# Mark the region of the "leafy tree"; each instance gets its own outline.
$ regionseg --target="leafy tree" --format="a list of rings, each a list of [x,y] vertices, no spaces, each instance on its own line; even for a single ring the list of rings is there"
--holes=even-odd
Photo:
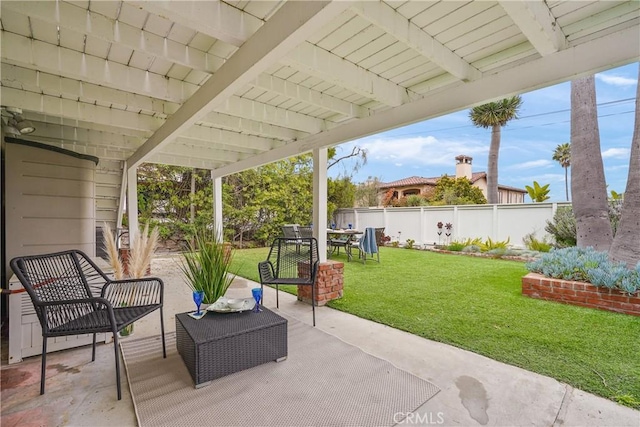
[[[332,217],[335,210],[339,208],[353,208],[355,201],[356,185],[352,183],[350,177],[340,177],[338,178],[329,178],[327,184],[327,202],[328,218]]]
[[[532,186],[525,185],[525,188],[533,202],[543,202],[551,197],[548,196],[550,183],[543,186],[540,186],[538,182],[534,181]]]
[[[505,126],[511,120],[516,119],[523,99],[519,96],[509,98],[506,98],[496,102],[492,102],[472,108],[469,114],[471,120],[475,126],[479,127],[492,129],[487,171],[487,195],[488,203],[495,204],[499,202],[498,195],[498,162],[501,134],[501,127]]]
[[[246,238],[264,243],[281,234],[281,225],[289,223],[309,224],[311,220],[312,212],[312,164],[310,155],[302,155],[268,164],[255,169],[241,172],[225,178],[225,193],[230,191],[231,195],[224,198],[223,205],[223,216],[227,221],[226,226],[233,231],[233,240]]]
[[[378,196],[380,184],[379,178],[375,177],[368,177],[367,181],[364,182],[357,185],[355,195],[355,206],[360,207],[374,207],[378,206]]]
[[[151,164],[143,164],[138,169],[138,209],[141,222],[150,222],[158,226],[161,237],[165,239],[175,234],[190,234],[195,224],[205,223],[209,221],[212,215],[212,199],[211,180],[209,172],[205,170],[198,170],[190,168]],[[195,192],[191,195],[191,182],[193,176],[195,183]],[[190,213],[192,203],[194,208],[194,224],[191,220]]]
[[[436,205],[455,205],[478,204],[485,204],[486,200],[481,190],[477,187],[473,186],[469,180],[465,177],[456,178],[443,175],[438,181],[436,185],[434,194],[431,200],[431,204]]]
[[[571,154],[572,158],[571,181],[574,214],[576,219],[577,246],[582,247],[592,246],[599,251],[609,251],[613,239],[607,204],[607,193],[600,144],[597,116],[595,84],[594,76],[575,79],[571,83]]]
[[[628,175],[621,215],[616,234],[611,247],[610,258],[615,261],[622,261],[626,263],[629,268],[633,268],[640,260],[640,221],[637,219],[640,212],[640,84],[638,84],[636,98],[635,120],[634,133],[632,138],[630,159]]]
[[[564,168],[565,172],[565,184],[566,200],[569,201],[568,175],[568,169],[571,164],[571,149],[569,143],[564,143],[558,145],[554,151],[552,158],[553,160],[558,161],[560,165]]]

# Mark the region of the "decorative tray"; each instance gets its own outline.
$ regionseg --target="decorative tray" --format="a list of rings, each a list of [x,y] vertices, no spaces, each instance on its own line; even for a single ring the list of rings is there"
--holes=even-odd
[[[251,310],[255,307],[255,302],[254,298],[243,298],[244,304],[239,308],[235,309],[228,306],[227,302],[229,298],[221,297],[214,303],[209,306],[206,310],[221,313],[226,313],[241,312]]]

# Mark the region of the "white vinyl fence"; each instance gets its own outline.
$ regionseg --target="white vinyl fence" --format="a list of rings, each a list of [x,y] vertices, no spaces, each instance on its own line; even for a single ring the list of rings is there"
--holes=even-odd
[[[438,236],[437,222],[452,223],[450,241],[472,238],[491,239],[495,241],[510,239],[510,244],[515,247],[524,247],[523,237],[532,232],[539,240],[548,234],[545,230],[547,220],[551,220],[558,207],[572,205],[566,202],[564,203],[536,203],[524,204],[480,205],[392,208],[370,208],[338,209],[334,214],[337,228],[347,228],[350,222],[355,229],[363,230],[367,227],[384,227],[386,235],[390,236],[392,241],[397,241],[402,245],[409,239],[413,239],[416,245],[444,244],[447,240],[446,229]]]

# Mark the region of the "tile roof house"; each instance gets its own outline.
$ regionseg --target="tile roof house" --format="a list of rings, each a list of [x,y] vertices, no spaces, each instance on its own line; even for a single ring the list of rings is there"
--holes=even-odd
[[[426,194],[430,188],[435,187],[440,177],[425,177],[414,176],[382,184],[379,187],[380,191],[379,196],[380,201],[390,189],[394,190],[393,198],[400,198],[412,195]],[[472,157],[464,155],[460,155],[456,157],[456,178],[463,177],[467,177],[475,187],[480,188],[486,198],[487,186],[487,175],[485,171],[472,173]],[[500,204],[524,203],[527,192],[523,189],[498,184],[498,195]]]

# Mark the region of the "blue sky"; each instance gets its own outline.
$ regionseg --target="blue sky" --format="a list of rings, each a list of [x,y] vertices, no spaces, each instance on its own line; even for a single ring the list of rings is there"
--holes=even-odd
[[[429,177],[455,174],[455,157],[461,153],[473,157],[473,172],[486,171],[490,139],[490,129],[475,128],[468,119],[468,109],[455,113],[349,142],[338,147],[338,156],[350,152],[354,144],[368,150],[368,163],[353,175],[353,182],[364,182],[370,176],[388,182],[411,176]],[[503,128],[499,160],[499,183],[520,188],[538,181],[541,185],[550,184],[550,201],[565,201],[564,171],[559,164],[551,159],[554,150],[559,143],[570,142],[570,82],[522,94],[523,102],[519,119],[511,122]],[[636,88],[638,76],[638,63],[596,74],[596,95],[598,107],[601,148],[608,190],[614,190],[619,193],[624,192],[627,178],[631,140],[633,134]],[[331,176],[345,171],[346,163],[340,171],[338,165],[329,172]]]

